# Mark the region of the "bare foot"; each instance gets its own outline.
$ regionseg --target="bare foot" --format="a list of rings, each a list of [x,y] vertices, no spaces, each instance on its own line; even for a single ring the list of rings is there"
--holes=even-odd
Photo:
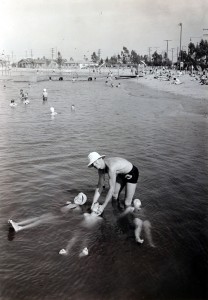
[[[8,220],[8,223],[12,226],[15,231],[16,232],[17,232],[23,229],[23,227],[18,225],[18,224],[11,220]]]
[[[68,253],[69,252],[64,249],[61,249],[59,252],[59,254],[63,255],[67,255]]]
[[[88,249],[87,248],[86,246],[81,252],[79,255],[79,257],[87,256],[89,253]]]
[[[138,238],[136,238],[136,241],[141,244],[144,242],[144,239]]]
[[[125,204],[126,206],[130,206],[132,204],[132,200],[129,201],[125,200]]]

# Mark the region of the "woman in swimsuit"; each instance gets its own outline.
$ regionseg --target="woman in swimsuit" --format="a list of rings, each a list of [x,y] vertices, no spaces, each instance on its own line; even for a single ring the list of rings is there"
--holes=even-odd
[[[98,181],[98,185],[95,191],[94,195],[91,209],[93,209],[94,204],[97,203],[100,196],[102,192],[105,178],[105,173],[107,173],[109,177],[109,189],[104,202],[102,205],[99,205],[99,213],[101,214],[113,196],[113,200],[118,200],[119,195],[125,186],[125,205],[130,206],[132,202],[133,197],[135,193],[139,175],[138,169],[132,163],[127,160],[123,158],[118,157],[106,158],[103,154],[102,156],[96,152],[91,152],[88,156],[89,162],[88,167],[93,167],[97,169],[99,177]]]

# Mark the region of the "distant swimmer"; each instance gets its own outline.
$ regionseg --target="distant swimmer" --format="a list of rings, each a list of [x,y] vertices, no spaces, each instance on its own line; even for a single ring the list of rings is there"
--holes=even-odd
[[[71,111],[75,111],[75,105],[73,103],[71,106]]]
[[[48,98],[48,94],[46,89],[44,87],[43,92],[43,101],[47,101]]]
[[[16,101],[12,99],[10,103],[10,107],[14,107],[17,106],[17,103],[14,102]]]
[[[50,107],[51,115],[53,116],[57,114],[57,111],[56,113],[54,107]]]
[[[74,84],[76,80],[73,76],[72,81]]]
[[[29,98],[27,91],[24,96],[24,100],[28,100],[28,96]]]
[[[24,100],[24,102],[23,103],[27,105],[27,104],[31,103],[30,102],[28,98],[28,93],[24,93],[26,94],[24,95],[22,100]]]
[[[25,99],[25,95],[24,94],[23,89],[20,89],[20,99],[23,101]]]
[[[118,85],[115,87],[119,88],[121,85],[119,82]]]

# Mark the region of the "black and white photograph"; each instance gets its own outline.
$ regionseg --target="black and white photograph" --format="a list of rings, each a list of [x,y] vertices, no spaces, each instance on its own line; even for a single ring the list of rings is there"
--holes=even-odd
[[[0,7],[0,269],[0,300],[208,300],[208,1],[203,0],[19,0],[1,0]]]

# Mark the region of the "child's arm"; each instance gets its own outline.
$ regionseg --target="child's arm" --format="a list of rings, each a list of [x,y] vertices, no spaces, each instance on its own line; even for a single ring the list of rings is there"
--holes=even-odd
[[[119,216],[123,216],[129,213],[132,213],[134,211],[134,207],[130,207],[132,206],[128,207],[125,209],[125,211]]]

